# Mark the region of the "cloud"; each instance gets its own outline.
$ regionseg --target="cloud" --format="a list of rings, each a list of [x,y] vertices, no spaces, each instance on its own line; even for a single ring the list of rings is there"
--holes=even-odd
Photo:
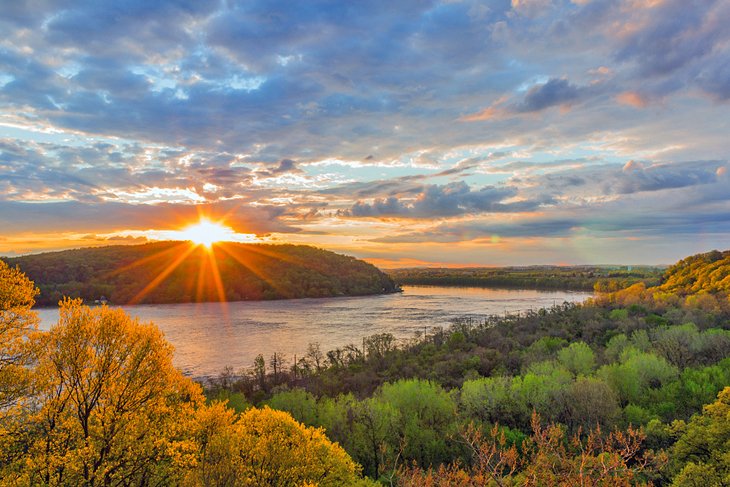
[[[636,108],[644,108],[649,105],[649,101],[646,96],[634,91],[626,91],[618,94],[616,98],[619,103],[626,105],[632,106]]]
[[[519,112],[531,112],[540,111],[546,108],[559,105],[566,106],[576,102],[581,97],[581,89],[564,79],[558,79],[552,78],[545,83],[534,87],[529,90],[524,99],[515,109]]]
[[[530,201],[504,202],[517,194],[515,188],[487,186],[475,191],[462,181],[445,185],[428,185],[415,198],[408,201],[402,201],[395,197],[376,199],[370,204],[358,201],[344,215],[354,217],[390,217],[433,218],[454,216],[473,213],[501,213],[533,210],[545,202]]]
[[[621,114],[604,101],[603,94],[642,93],[644,100],[660,99],[693,85],[719,99],[727,99],[725,59],[727,5],[709,0],[686,14],[683,2],[667,1],[650,7],[634,2],[553,2],[538,0],[493,3],[413,1],[390,4],[379,2],[345,6],[319,1],[293,7],[263,1],[211,3],[159,1],[152,4],[130,0],[114,6],[46,1],[9,9],[2,20],[7,37],[0,56],[0,70],[13,79],[0,89],[0,102],[9,113],[21,113],[57,129],[132,139],[142,144],[182,146],[195,151],[215,151],[248,155],[253,163],[275,164],[287,158],[304,163],[334,157],[375,162],[395,158],[415,148],[481,143],[484,135],[479,127],[453,126],[452,120],[501,120],[504,115],[541,112],[553,106],[574,107],[571,118],[546,130],[529,120],[493,126],[489,138],[497,141],[518,132],[544,143],[558,135],[574,142],[598,125],[621,131]],[[637,71],[646,55],[650,65],[678,65],[674,71]],[[594,87],[592,70],[611,80],[611,86]],[[529,79],[546,79],[522,95],[516,90]],[[510,32],[506,40],[493,39],[499,25]],[[513,103],[484,107],[484,100],[506,99]],[[676,51],[680,61],[662,60]],[[615,25],[627,25],[626,31],[616,32]]]
[[[267,169],[256,171],[256,175],[259,177],[277,177],[284,174],[303,174],[304,172],[296,166],[296,162],[290,159],[282,159],[278,166]]]
[[[637,62],[642,73],[649,75],[666,75],[710,54],[718,41],[727,37],[721,18],[713,19],[713,13],[722,8],[722,2],[708,1],[699,3],[705,4],[688,10],[686,2],[675,0],[670,0],[650,5],[646,8],[638,9],[633,28],[629,27],[624,35],[621,48],[617,53],[618,60],[633,60]]]
[[[480,121],[496,119],[523,114],[528,114],[538,112],[557,106],[567,108],[582,101],[591,96],[599,95],[602,91],[598,85],[583,87],[571,83],[565,78],[551,78],[545,82],[534,85],[527,92],[521,100],[517,100],[507,103],[509,98],[504,96],[488,107],[478,112],[461,117],[460,121]]]
[[[534,17],[543,14],[548,8],[552,6],[552,0],[512,0],[511,3],[514,10],[520,14],[530,17]]]
[[[85,233],[109,233],[124,230],[176,229],[198,220],[200,214],[206,215],[213,219],[225,218],[226,223],[238,232],[264,235],[274,232],[295,233],[301,230],[283,222],[281,218],[287,213],[287,208],[270,206],[258,206],[254,207],[233,201],[199,205],[160,203],[155,205],[140,205],[112,202],[103,202],[90,204],[74,201],[64,202],[30,203],[10,201],[0,201],[0,225],[5,231],[15,233],[36,232],[40,233],[65,232],[69,230],[69,222],[73,223],[72,228],[74,232]]]
[[[587,205],[568,205],[558,206],[540,216],[516,216],[508,221],[478,215],[471,219],[444,222],[422,230],[408,231],[375,238],[375,242],[392,244],[437,242],[442,243],[464,242],[482,239],[519,239],[530,238],[565,239],[585,237],[620,240],[625,238],[682,239],[696,239],[699,234],[707,238],[711,235],[730,235],[730,196],[725,189],[728,180],[711,185],[700,193],[690,187],[676,189],[672,199],[665,199],[655,193],[648,193]]]
[[[723,180],[720,175],[728,164],[727,161],[689,161],[678,163],[655,163],[630,160],[622,166],[614,164],[595,164],[577,168],[572,168],[540,174],[527,175],[518,181],[524,188],[521,193],[528,197],[536,195],[587,202],[601,197],[608,198],[639,193],[659,192],[681,188],[691,188],[695,191],[704,191],[697,187],[718,184]]]
[[[697,82],[704,91],[710,94],[720,101],[727,101],[730,97],[730,60],[726,55],[725,60],[714,65],[708,66],[697,76]]]

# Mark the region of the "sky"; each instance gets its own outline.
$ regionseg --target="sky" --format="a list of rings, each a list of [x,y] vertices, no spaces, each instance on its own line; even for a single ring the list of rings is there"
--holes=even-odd
[[[245,240],[309,244],[363,258],[383,267],[562,264],[667,264],[694,253],[730,247],[730,1],[714,0],[263,1],[128,0],[102,1],[19,0],[3,3],[0,29],[0,256],[79,247],[143,242],[170,234],[203,216],[222,221]]]

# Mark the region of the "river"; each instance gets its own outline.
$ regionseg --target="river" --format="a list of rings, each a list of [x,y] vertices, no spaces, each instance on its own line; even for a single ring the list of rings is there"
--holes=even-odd
[[[448,327],[452,319],[463,317],[481,317],[547,307],[565,302],[581,302],[592,294],[583,292],[519,290],[425,286],[403,286],[404,293],[372,296],[268,301],[249,301],[226,303],[201,303],[123,306],[127,312],[145,322],[155,322],[175,348],[174,363],[187,375],[198,378],[216,376],[227,366],[237,369],[250,367],[259,352],[267,358],[277,351],[290,363],[295,355],[301,357],[306,351],[309,343],[319,343],[323,352],[352,343],[360,344],[365,336],[388,332],[400,339],[407,339],[434,327]],[[38,308],[42,329],[49,329],[58,319],[58,309]]]

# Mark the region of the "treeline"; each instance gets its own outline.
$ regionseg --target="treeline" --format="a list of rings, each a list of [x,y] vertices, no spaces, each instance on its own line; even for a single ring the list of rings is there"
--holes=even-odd
[[[415,268],[387,270],[388,274],[399,284],[493,287],[527,289],[592,291],[596,290],[601,292],[618,290],[640,282],[650,286],[658,284],[665,269],[657,267],[639,266],[608,267],[604,266],[534,266],[528,267],[482,268]]]
[[[578,478],[577,464],[595,463],[627,448],[633,452],[623,463],[615,456],[615,475],[604,478],[606,486],[641,483],[688,485],[700,472],[711,486],[730,472],[730,464],[722,453],[730,436],[730,418],[721,416],[730,406],[730,389],[716,401],[718,395],[730,382],[730,301],[723,291],[673,294],[640,283],[618,292],[604,294],[583,305],[568,304],[512,316],[458,322],[448,329],[433,329],[425,336],[400,344],[390,334],[372,336],[359,343],[324,353],[313,343],[305,356],[287,363],[281,356],[259,357],[255,368],[239,375],[230,370],[209,386],[210,397],[228,398],[242,411],[252,403],[286,411],[306,425],[324,427],[330,439],[342,445],[373,479],[400,478],[403,485],[480,485],[479,478],[524,484],[547,457],[558,470],[556,479]],[[695,275],[720,272],[715,260],[694,268]],[[513,458],[495,470],[491,459],[505,457],[514,446]],[[680,265],[666,274],[668,283],[685,267]],[[710,438],[701,437],[709,431],[720,431]],[[702,407],[712,403],[711,414]]]
[[[271,299],[360,295],[395,292],[397,288],[389,277],[370,264],[357,259],[308,246],[220,243],[209,249],[186,242],[159,242],[135,246],[113,246],[46,253],[5,259],[9,265],[20,267],[41,291],[36,302],[44,306],[57,304],[62,297],[79,297],[89,302],[105,298],[113,304],[257,300]]]

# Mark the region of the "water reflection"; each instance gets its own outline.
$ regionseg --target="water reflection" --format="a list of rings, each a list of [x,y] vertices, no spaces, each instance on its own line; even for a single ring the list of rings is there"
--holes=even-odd
[[[187,374],[197,377],[217,375],[227,365],[235,368],[250,367],[258,352],[268,357],[275,352],[282,353],[288,363],[305,352],[309,343],[319,342],[323,351],[353,343],[359,344],[364,336],[388,332],[402,339],[410,338],[427,328],[449,325],[452,319],[465,316],[476,317],[549,307],[566,301],[575,302],[589,297],[590,293],[423,286],[404,286],[404,293],[378,296],[228,303],[225,310],[217,303],[124,306],[127,312],[145,322],[152,321],[164,332],[166,337],[175,347],[175,364]],[[48,329],[59,317],[56,309],[39,309],[42,328]]]

